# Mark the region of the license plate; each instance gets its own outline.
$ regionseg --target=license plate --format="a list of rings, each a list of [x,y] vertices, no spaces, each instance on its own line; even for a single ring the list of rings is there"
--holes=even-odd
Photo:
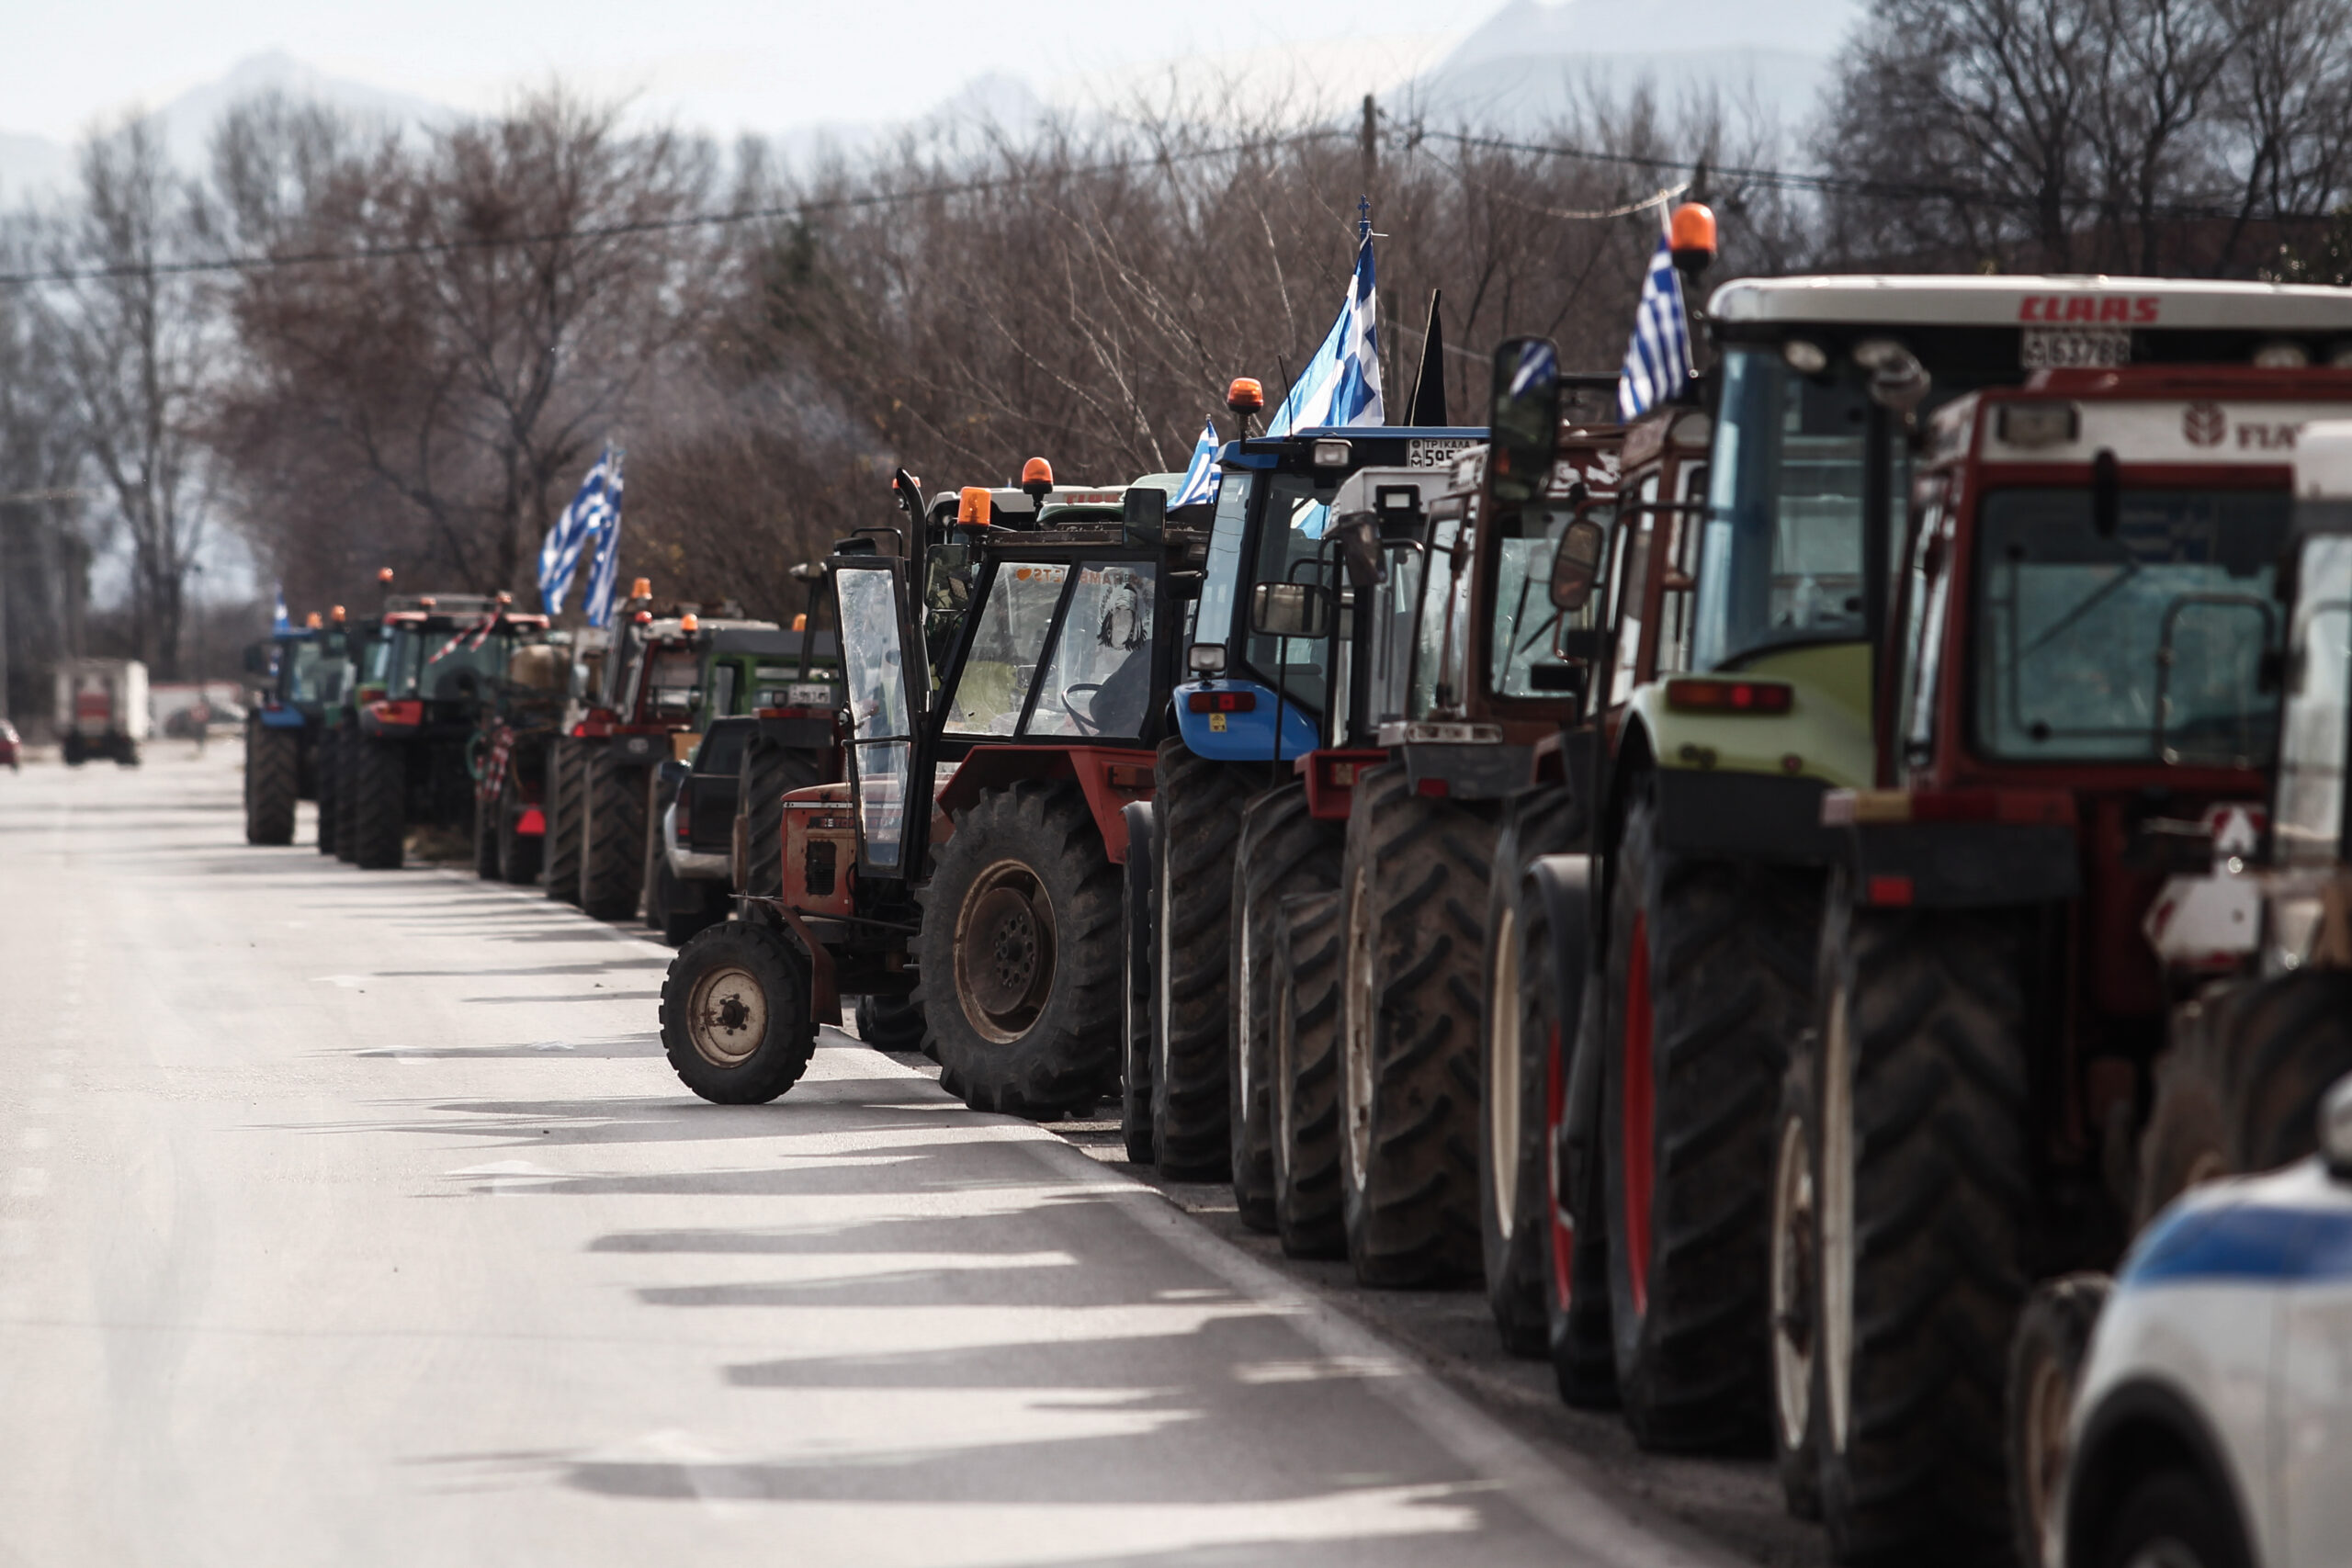
[[[2130,363],[2132,335],[2127,328],[2025,328],[2022,333],[2021,366],[2026,369],[2121,367]]]
[[[788,687],[787,705],[821,707],[834,705],[835,689],[830,685],[814,683],[794,683]]]
[[[1474,439],[1458,437],[1447,438],[1424,437],[1408,439],[1407,466],[1415,468],[1437,468],[1448,467],[1457,457],[1480,444]]]

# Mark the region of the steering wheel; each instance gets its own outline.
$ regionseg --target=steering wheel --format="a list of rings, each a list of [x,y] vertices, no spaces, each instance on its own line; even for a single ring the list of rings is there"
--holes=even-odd
[[[1103,682],[1078,682],[1061,688],[1059,701],[1065,711],[1079,728],[1082,735],[1092,737],[1102,734],[1101,727],[1090,714],[1081,714],[1069,703],[1072,694],[1100,694]]]

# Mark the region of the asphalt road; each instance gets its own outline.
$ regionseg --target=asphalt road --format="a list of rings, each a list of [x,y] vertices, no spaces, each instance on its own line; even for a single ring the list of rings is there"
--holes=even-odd
[[[1659,1473],[1510,1400],[1511,1382],[1455,1374],[1407,1318],[1358,1313],[1328,1280],[1284,1266],[1063,1134],[962,1109],[912,1066],[830,1032],[804,1084],[772,1107],[715,1108],[686,1095],[659,1055],[653,1012],[666,951],[538,897],[439,869],[361,874],[313,852],[307,807],[295,849],[242,844],[236,747],[158,743],[145,767],[0,773],[0,1564],[843,1563],[1715,1563],[1787,1540],[1758,1509],[1760,1466],[1684,1472],[1711,1503],[1679,1510],[1627,1478]]]

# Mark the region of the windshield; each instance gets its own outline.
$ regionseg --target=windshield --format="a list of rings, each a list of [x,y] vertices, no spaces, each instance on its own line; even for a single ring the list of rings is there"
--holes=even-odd
[[[1151,704],[1155,569],[1146,562],[1081,566],[1034,715],[1023,734],[1037,736],[1136,738],[1140,735]]]
[[[299,705],[334,700],[338,694],[331,688],[339,687],[340,660],[328,659],[319,639],[314,637],[285,644],[291,656],[285,668],[285,702]]]
[[[1322,536],[1329,525],[1329,508],[1314,500],[1310,480],[1304,475],[1277,473],[1266,476],[1264,504],[1251,582],[1323,582],[1330,575]],[[1245,659],[1251,671],[1280,688],[1286,700],[1318,714],[1326,702],[1327,652],[1322,640],[1295,637],[1281,638],[1252,634],[1247,640]]]
[[[1201,588],[1194,614],[1194,637],[1213,640],[1228,638],[1234,632],[1234,612],[1238,594],[1242,548],[1250,500],[1260,474],[1252,470],[1237,470],[1232,476],[1238,482],[1221,483]]]
[[[2294,650],[2287,684],[2273,825],[2278,860],[2286,865],[2330,864],[2339,859],[2345,803],[2346,705],[2352,705],[2352,536],[2331,533],[2304,540],[2298,568],[2295,616],[2290,646]]]
[[[2262,655],[2279,644],[2279,617],[2272,592],[2273,566],[2284,537],[2290,502],[2285,492],[2126,490],[2115,537],[2100,537],[2093,525],[2087,489],[2013,489],[1991,493],[1981,502],[1975,558],[1981,564],[1975,714],[1976,740],[1987,755],[2007,760],[2199,762],[2247,766],[2270,756],[2276,728],[2275,702],[2260,693]]]
[[[654,649],[644,666],[646,684],[641,705],[649,715],[666,719],[680,719],[691,712],[700,672],[700,656],[691,649]]]
[[[1058,563],[1006,560],[999,564],[972,632],[972,642],[949,705],[944,732],[951,735],[1012,736],[1015,731],[1069,568]]]
[[[503,634],[480,637],[472,626],[422,626],[411,624],[399,626],[386,649],[382,682],[390,697],[459,702],[488,693],[505,671],[511,637]]]
[[[1489,688],[1498,695],[1515,697],[1545,695],[1548,690],[1535,684],[1532,672],[1537,664],[1552,665],[1558,614],[1550,602],[1550,578],[1555,545],[1575,514],[1575,508],[1530,506],[1497,516],[1499,553],[1488,670]]]

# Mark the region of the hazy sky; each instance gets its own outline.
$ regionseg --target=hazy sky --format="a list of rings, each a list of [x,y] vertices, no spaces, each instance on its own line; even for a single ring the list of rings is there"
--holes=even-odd
[[[137,99],[154,106],[258,52],[280,49],[322,70],[468,108],[490,107],[515,85],[557,73],[600,93],[637,94],[645,106],[723,133],[830,120],[892,119],[930,105],[983,71],[1012,71],[1047,89],[1057,79],[1203,53],[1255,51],[1352,35],[1383,39],[1386,55],[1431,53],[1488,15],[1499,0],[1434,6],[1428,0],[1196,0],[1148,6],[1085,0],[842,0],[756,4],[741,0],[406,0],[365,5],[347,0],[0,0],[8,91],[0,97],[0,129],[67,140]]]

